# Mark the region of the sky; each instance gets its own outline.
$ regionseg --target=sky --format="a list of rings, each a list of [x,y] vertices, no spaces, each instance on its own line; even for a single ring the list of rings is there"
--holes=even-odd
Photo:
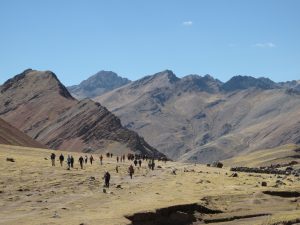
[[[257,77],[268,77],[276,82],[300,79],[300,1],[295,0],[115,0],[18,0],[0,0],[0,84],[28,68],[53,71],[66,86],[76,84],[101,70],[108,70],[113,71],[124,77],[134,80],[169,68],[179,77],[191,74],[197,74],[202,75],[209,74],[222,81],[226,81],[236,75],[247,75]]]

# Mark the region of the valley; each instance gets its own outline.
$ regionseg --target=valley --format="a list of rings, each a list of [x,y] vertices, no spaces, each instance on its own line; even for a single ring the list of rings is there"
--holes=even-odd
[[[188,164],[176,162],[156,162],[156,167],[154,171],[148,169],[144,161],[140,169],[136,168],[132,181],[127,173],[127,169],[131,162],[126,161],[117,163],[115,156],[111,158],[104,157],[102,167],[99,162],[98,155],[94,154],[95,161],[93,165],[85,164],[82,171],[77,161],[79,156],[86,153],[55,151],[57,157],[61,152],[65,155],[72,154],[75,159],[75,165],[73,169],[67,170],[66,163],[61,167],[58,162],[55,167],[51,166],[50,156],[51,150],[29,148],[4,145],[0,145],[0,224],[28,224],[32,225],[51,224],[83,224],[87,225],[110,224],[210,224],[220,225],[231,224],[255,225],[296,224],[300,219],[300,197],[293,194],[287,197],[276,196],[276,192],[300,193],[300,178],[291,175],[281,176],[266,174],[238,173],[237,177],[233,177],[229,167],[219,168],[208,167],[200,164]],[[111,188],[104,188],[102,177],[107,169],[111,174]],[[7,157],[13,158],[15,162],[6,161]],[[119,173],[114,172],[117,164],[119,165]],[[262,182],[267,182],[267,187],[262,186]],[[278,180],[284,183],[276,186]],[[274,192],[271,196],[268,191]],[[105,149],[109,152],[113,149]]]

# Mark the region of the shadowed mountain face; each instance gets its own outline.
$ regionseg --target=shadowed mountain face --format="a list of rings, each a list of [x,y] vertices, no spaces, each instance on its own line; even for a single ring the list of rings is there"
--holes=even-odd
[[[0,87],[0,116],[13,125],[35,139],[53,149],[61,149],[79,151],[92,148],[94,150],[100,149],[112,143],[121,143],[126,150],[125,146],[133,152],[152,155],[161,155],[158,151],[149,145],[140,137],[134,132],[122,127],[120,119],[99,104],[87,99],[80,101],[73,98],[65,87],[60,83],[55,74],[49,71],[37,71],[29,69],[9,80]]]
[[[68,89],[74,97],[78,99],[91,98],[95,97],[122,86],[127,84],[131,82],[127,78],[123,78],[119,76],[115,73],[111,71],[101,71],[83,81],[78,85],[76,85],[68,87]]]
[[[0,144],[12,145],[28,147],[45,148],[45,146],[39,143],[16,128],[12,126],[8,123],[2,119],[0,117]]]
[[[236,76],[224,84],[208,75],[203,77],[196,75],[190,75],[180,79],[175,76],[171,71],[164,71],[139,80],[95,98],[99,102],[121,118],[123,125],[138,132],[152,145],[158,148],[171,158],[184,161],[207,162],[229,158],[242,152],[278,146],[283,144],[300,142],[300,100],[298,92],[288,90],[281,85],[266,78],[256,78],[244,76]]]

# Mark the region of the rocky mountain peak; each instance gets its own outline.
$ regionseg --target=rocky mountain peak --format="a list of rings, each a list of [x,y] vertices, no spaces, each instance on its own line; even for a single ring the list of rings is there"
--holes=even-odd
[[[263,90],[278,88],[278,85],[270,79],[262,77],[258,78],[256,78],[249,76],[243,76],[239,75],[233,77],[228,81],[222,85],[222,89],[226,91],[230,91],[241,90],[250,88],[254,88],[265,89]]]
[[[146,87],[150,90],[158,88],[164,88],[172,86],[175,83],[180,80],[171,70],[165,70],[160,72],[153,74],[155,75],[149,75],[142,78],[132,83],[131,88],[135,89],[139,88]]]
[[[210,75],[206,75],[203,77],[198,75],[192,74],[193,75],[188,75],[182,78],[178,85],[183,91],[205,91],[210,93],[219,91],[220,87],[222,83],[211,76]]]
[[[83,81],[78,85],[76,85],[68,87],[69,91],[78,99],[88,98],[92,98],[96,96],[98,96],[107,92],[127,84],[131,82],[129,79],[118,76],[119,75],[112,71],[108,71],[102,70],[100,71],[94,75]]]
[[[64,98],[73,99],[73,98],[64,85],[62,84],[54,73],[50,71],[40,71],[29,69],[28,69],[8,80],[0,87],[1,93],[11,92],[13,93],[15,89],[19,89],[19,88],[23,89],[23,92],[29,93],[34,93],[39,94],[37,93],[45,92],[44,93],[48,91],[53,92],[53,91],[64,97]]]

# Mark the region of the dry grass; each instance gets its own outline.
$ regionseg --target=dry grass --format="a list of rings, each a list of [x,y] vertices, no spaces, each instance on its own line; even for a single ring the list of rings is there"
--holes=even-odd
[[[291,156],[299,155],[300,157],[300,153],[295,152],[294,150],[299,148],[300,147],[294,144],[288,144],[290,145],[285,145],[277,147],[278,148],[268,149],[259,150],[249,153],[245,153],[227,160],[224,160],[225,165],[232,166],[248,166],[250,167],[265,166],[273,164],[283,164],[288,163],[292,161],[299,161]]]
[[[10,225],[21,224],[39,225],[44,224],[106,224],[127,224],[131,223],[123,216],[143,211],[152,211],[156,209],[173,205],[191,203],[200,203],[210,208],[222,210],[223,214],[211,216],[202,216],[206,219],[221,218],[229,218],[235,215],[244,215],[262,213],[271,213],[273,218],[278,218],[285,213],[299,213],[299,199],[290,199],[271,196],[262,194],[262,190],[270,190],[278,178],[268,175],[252,175],[240,173],[238,178],[229,177],[231,174],[228,169],[220,169],[207,167],[203,165],[195,165],[172,162],[165,164],[161,162],[156,163],[162,167],[151,172],[147,169],[145,163],[140,170],[136,169],[134,179],[130,179],[127,173],[129,162],[119,163],[120,173],[115,173],[116,160],[104,158],[104,165],[99,165],[99,159],[94,155],[96,161],[94,165],[85,165],[84,170],[79,169],[77,161],[80,153],[72,153],[75,158],[75,168],[69,171],[66,166],[60,167],[58,161],[56,167],[52,167],[49,158],[52,151],[48,150],[27,148],[0,145],[0,224]],[[257,217],[249,219],[232,221],[218,224],[261,224],[266,221],[267,217]],[[290,176],[291,181],[286,181],[286,185],[279,189],[300,191],[299,179]],[[106,194],[102,191],[103,182],[102,177],[105,170],[109,170],[112,176],[111,185]],[[269,187],[261,187],[259,183],[266,180]],[[14,163],[5,161],[7,156],[15,159]],[[177,168],[177,175],[171,175],[172,168]],[[95,177],[95,181],[88,179],[92,176]],[[121,185],[122,189],[116,188],[116,185]],[[189,171],[184,173],[184,168]],[[57,155],[61,153],[57,150]]]

